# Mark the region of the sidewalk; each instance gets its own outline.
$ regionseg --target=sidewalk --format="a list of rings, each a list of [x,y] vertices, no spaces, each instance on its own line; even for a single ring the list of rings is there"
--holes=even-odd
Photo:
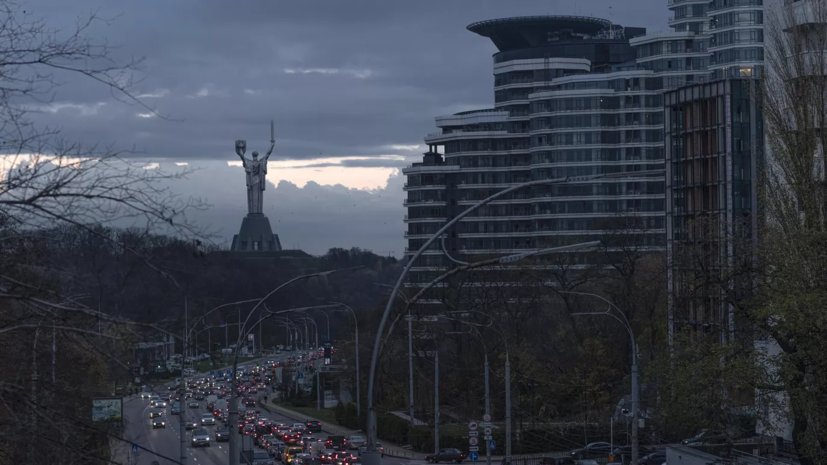
[[[380,439],[379,441],[383,444],[385,456],[389,456],[417,460],[425,460],[425,454],[412,451],[403,448],[399,445]],[[274,404],[271,398],[266,405],[260,397],[258,401],[263,408],[272,413],[276,413],[294,420],[304,422],[311,419],[315,420],[317,419]],[[323,431],[329,434],[336,435],[340,435],[346,437],[354,435],[364,435],[362,431],[346,429],[340,426],[325,422],[321,422]]]

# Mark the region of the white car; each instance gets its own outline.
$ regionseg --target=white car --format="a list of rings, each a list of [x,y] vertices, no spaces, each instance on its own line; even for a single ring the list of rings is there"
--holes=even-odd
[[[210,413],[206,413],[208,414],[203,414],[201,419],[200,421],[201,425],[215,425],[215,420],[214,416]]]
[[[359,449],[366,442],[362,436],[354,436],[347,437],[346,445],[348,449]]]
[[[160,402],[160,397],[156,395],[154,395],[150,397],[150,405],[151,407],[155,407],[158,402]]]

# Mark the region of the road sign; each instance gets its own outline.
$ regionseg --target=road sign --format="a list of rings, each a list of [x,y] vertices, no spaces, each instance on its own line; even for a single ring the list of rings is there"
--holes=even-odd
[[[470,436],[478,436],[479,434],[479,432],[477,431],[469,431],[468,434]]]
[[[485,414],[483,418],[483,421],[487,423],[491,421],[491,415],[489,414]]]
[[[474,451],[473,451],[469,453],[469,460],[471,460],[473,462],[477,461],[479,459],[479,455],[478,452]]]
[[[490,440],[492,441],[489,441],[489,447],[492,451],[493,450],[496,448],[496,444],[494,440]]]
[[[298,378],[301,379],[305,378],[304,377],[304,373],[300,372],[298,374]]]
[[[484,435],[488,436],[492,435],[492,428],[488,427],[487,426],[484,430]]]
[[[138,448],[136,444],[133,444],[132,447],[132,451],[133,453],[137,453],[138,452]]]
[[[479,440],[478,437],[471,436],[470,438],[469,436],[468,442],[470,446],[476,446],[479,444]]]
[[[214,370],[212,370],[208,373],[211,375],[214,375]]]
[[[490,435],[486,435],[482,438],[485,440],[492,440],[492,436]]]
[[[470,421],[468,424],[468,429],[471,431],[477,430],[478,426],[478,423],[475,421]]]

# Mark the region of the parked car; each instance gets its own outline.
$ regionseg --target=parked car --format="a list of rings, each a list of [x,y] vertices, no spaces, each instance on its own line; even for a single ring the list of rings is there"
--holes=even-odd
[[[447,448],[445,449],[441,449],[438,453],[434,454],[426,455],[425,460],[430,463],[449,462],[453,461],[457,463],[461,463],[466,457],[464,453],[457,449],[453,448]]]
[[[598,458],[608,457],[608,455],[611,451],[611,444],[604,442],[594,442],[586,445],[585,447],[574,449],[570,452],[571,456],[579,460],[581,459]]]

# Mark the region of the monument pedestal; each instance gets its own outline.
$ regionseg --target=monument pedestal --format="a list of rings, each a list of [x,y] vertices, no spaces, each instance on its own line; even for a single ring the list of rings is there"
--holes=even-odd
[[[282,250],[278,235],[273,234],[269,220],[266,215],[259,213],[248,213],[243,220],[239,233],[234,236],[230,250],[234,252],[247,252],[278,251]]]

